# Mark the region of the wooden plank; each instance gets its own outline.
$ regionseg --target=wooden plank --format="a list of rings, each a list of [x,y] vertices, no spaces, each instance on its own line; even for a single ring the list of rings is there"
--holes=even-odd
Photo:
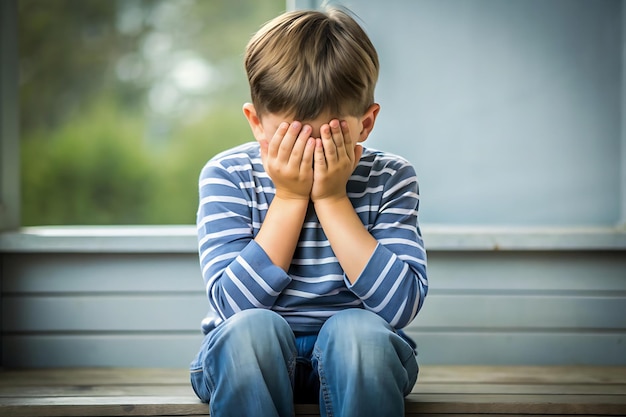
[[[479,414],[468,415],[467,413],[451,413],[441,414],[425,413],[415,412],[411,410],[407,410],[405,413],[405,417],[466,417],[470,416],[475,417],[479,415]],[[510,417],[519,415],[521,417],[545,417],[547,414],[506,414],[492,413],[487,415],[490,417]],[[576,414],[575,417],[599,417],[598,414]],[[572,417],[572,414],[550,414],[549,417]]]
[[[66,416],[70,417],[77,416],[146,416],[209,415],[209,406],[190,396],[177,397],[171,396],[158,397],[132,396],[124,397],[70,397],[20,398],[14,399],[8,398],[0,400],[0,415],[17,417],[26,416],[34,417],[43,416],[49,417]]]
[[[419,375],[418,384],[441,383],[455,383],[478,384],[488,383],[501,384],[538,384],[542,385],[553,384],[563,385],[570,384],[626,384],[626,366],[495,366],[473,366],[469,365],[439,366],[430,365],[422,367]]]
[[[429,365],[421,368],[417,387],[438,384],[443,387],[454,385],[470,385],[478,387],[489,385],[508,386],[547,386],[556,385],[566,387],[572,385],[602,386],[606,385],[619,386],[626,386],[626,367],[606,366],[443,366]],[[189,371],[185,368],[176,369],[158,368],[64,368],[60,369],[36,369],[4,370],[0,372],[0,390],[6,387],[49,386],[93,386],[95,382],[99,386],[127,386],[144,385],[148,386],[165,385],[187,385],[189,381]]]
[[[570,394],[575,395],[626,395],[626,385],[616,385],[572,384],[566,385],[550,384],[536,385],[514,384],[501,384],[467,383],[463,384],[447,383],[417,383],[411,393],[418,394],[433,394],[446,392],[456,394],[481,394],[487,392],[494,394],[529,394],[552,395]]]
[[[130,396],[135,395],[170,396],[182,396],[192,393],[192,389],[188,382],[184,384],[174,385],[159,384],[155,385],[73,385],[51,386],[40,385],[26,386],[0,386],[0,398],[73,396]],[[413,394],[438,394],[442,393],[459,394],[482,394],[486,392],[494,394],[522,394],[545,395],[626,395],[626,385],[538,385],[504,384],[451,384],[431,383],[429,384],[417,384],[413,390]]]
[[[155,385],[125,385],[121,386],[109,385],[104,386],[96,385],[57,386],[53,387],[41,385],[27,386],[8,386],[0,388],[0,398],[17,398],[60,397],[68,396],[75,397],[107,397],[142,396],[179,396],[194,395],[191,385],[188,383],[183,385],[167,385],[163,384]]]
[[[419,395],[411,394],[407,399],[406,410],[413,413],[428,413],[447,414],[451,413],[468,414],[492,414],[496,413],[509,414],[587,414],[606,415],[623,415],[626,411],[626,398],[622,396],[603,396],[553,395],[494,395],[486,394],[478,395],[472,394],[468,395],[458,394],[429,394]]]
[[[590,398],[573,395],[476,395],[446,394],[417,396],[412,394],[406,404],[406,410],[411,413],[462,414],[586,414],[619,415],[626,412],[626,399],[621,396],[594,396]],[[208,414],[208,406],[190,396],[177,397],[171,396],[122,396],[118,397],[61,397],[27,398],[0,398],[0,411],[3,415],[20,416],[24,415],[41,416],[134,415],[138,416],[153,415],[161,415]]]
[[[465,415],[469,414],[512,415],[618,415],[626,413],[626,367],[554,367],[426,366],[422,368],[420,381],[406,402],[406,415]],[[159,415],[208,415],[208,406],[199,402],[190,388],[187,369],[78,369],[18,370],[0,372],[0,416],[98,416],[121,415],[136,416]],[[319,415],[317,405],[297,405],[297,416]]]

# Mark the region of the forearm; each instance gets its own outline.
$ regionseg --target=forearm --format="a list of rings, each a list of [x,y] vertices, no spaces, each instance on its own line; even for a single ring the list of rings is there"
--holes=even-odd
[[[289,269],[307,211],[308,204],[308,200],[304,199],[286,199],[276,196],[273,200],[269,207],[262,225],[257,235],[254,239],[265,252],[275,265],[281,267],[285,272]]]
[[[254,240],[250,240],[241,250],[232,252],[233,246],[224,255],[220,255],[214,260],[208,261],[205,276],[208,297],[216,312],[225,319],[242,310],[253,308],[271,308],[282,291],[289,284],[291,280],[284,270],[273,264],[265,252]]]
[[[356,281],[366,266],[378,243],[375,239],[367,230],[356,213],[348,197],[324,200],[315,202],[315,208],[317,216],[336,256],[348,279],[352,284]]]
[[[395,328],[401,328],[410,323],[420,309],[427,291],[426,273],[425,266],[421,261],[412,257],[403,260],[386,246],[379,243],[366,267],[357,281],[353,284],[349,285],[349,289],[362,300],[365,308],[379,315]]]

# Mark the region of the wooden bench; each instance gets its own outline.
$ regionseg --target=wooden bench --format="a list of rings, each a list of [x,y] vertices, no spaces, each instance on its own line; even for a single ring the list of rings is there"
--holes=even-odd
[[[533,367],[483,366],[423,366],[418,383],[406,401],[406,416],[455,416],[488,414],[492,416],[571,415],[585,416],[598,415],[626,415],[626,367],[561,367],[555,366]],[[183,369],[132,369],[77,368],[73,369],[40,369],[0,371],[0,417],[25,416],[40,417],[65,416],[209,416],[209,407],[198,400],[190,388],[187,371]],[[296,416],[319,416],[318,407],[314,405],[296,405]]]

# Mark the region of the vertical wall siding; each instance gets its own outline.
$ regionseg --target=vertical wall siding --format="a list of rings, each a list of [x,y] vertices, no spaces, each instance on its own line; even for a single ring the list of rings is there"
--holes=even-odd
[[[421,364],[626,364],[626,258],[623,252],[435,252],[429,254],[431,290],[423,310],[406,331],[418,341]],[[199,323],[207,308],[195,254],[162,255],[68,254],[7,254],[2,257],[2,359],[4,367],[125,366],[150,367],[184,367],[190,362],[200,342]]]

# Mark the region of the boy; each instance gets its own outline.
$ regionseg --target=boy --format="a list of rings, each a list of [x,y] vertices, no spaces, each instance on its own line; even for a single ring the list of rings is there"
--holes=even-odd
[[[412,321],[427,294],[426,257],[417,220],[419,194],[414,169],[405,159],[361,147],[373,128],[380,106],[373,101],[378,72],[377,53],[362,28],[346,13],[335,8],[326,12],[300,11],[283,14],[265,25],[251,40],[246,48],[245,64],[253,100],[242,107],[256,141],[215,156],[201,171],[198,228],[200,262],[211,311],[202,326],[206,335],[196,359],[191,364],[191,384],[201,400],[209,402],[212,416],[293,416],[295,402],[319,402],[321,416],[404,416],[404,399],[416,381],[418,369],[413,343],[399,330]]]

